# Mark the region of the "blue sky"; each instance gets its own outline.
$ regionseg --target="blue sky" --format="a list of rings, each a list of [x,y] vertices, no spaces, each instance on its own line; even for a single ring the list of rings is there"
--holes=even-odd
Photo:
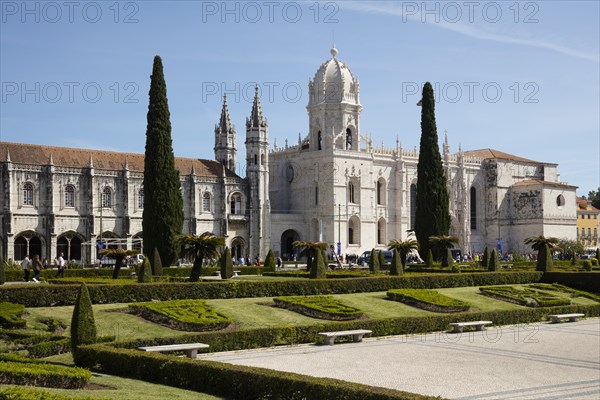
[[[263,111],[269,120],[270,141],[296,143],[299,134],[307,134],[307,82],[327,58],[333,41],[339,50],[338,56],[360,80],[363,134],[372,134],[374,143],[393,147],[398,136],[404,148],[418,147],[420,132],[420,109],[415,105],[420,96],[415,89],[427,80],[433,83],[437,98],[436,115],[440,141],[447,129],[451,150],[493,148],[535,160],[558,163],[562,180],[578,186],[580,195],[600,186],[600,10],[598,1],[398,2],[227,2],[165,1],[27,2],[2,0],[0,26],[1,140],[7,141],[134,152],[144,151],[149,82],[154,54],[162,56],[168,91],[175,155],[213,159],[214,126],[219,120],[223,90],[228,91],[231,116],[237,126],[238,162],[244,159],[244,121],[250,113],[254,82],[261,86]]]

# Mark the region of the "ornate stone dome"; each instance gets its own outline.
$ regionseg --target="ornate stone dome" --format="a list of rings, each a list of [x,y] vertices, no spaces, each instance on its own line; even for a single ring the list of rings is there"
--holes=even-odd
[[[334,46],[330,52],[332,57],[320,66],[313,79],[309,81],[309,105],[321,103],[342,103],[359,104],[359,85],[358,78],[354,76],[346,64],[337,58],[338,51]]]

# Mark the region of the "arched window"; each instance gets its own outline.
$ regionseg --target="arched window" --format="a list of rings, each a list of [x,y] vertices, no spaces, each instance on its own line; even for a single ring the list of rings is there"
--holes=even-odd
[[[265,155],[263,154],[261,154],[261,165],[263,165],[264,167],[265,163]]]
[[[352,138],[352,133],[349,127],[346,130],[346,142],[345,140],[346,145],[347,146],[345,146],[347,150],[351,150],[352,148],[353,141]]]
[[[67,185],[65,186],[64,195],[64,203],[65,207],[74,207],[75,205],[75,189],[73,185]]]
[[[23,185],[23,205],[28,205],[32,206],[33,204],[33,193],[34,191],[33,184],[32,184],[28,182]]]
[[[112,206],[112,192],[110,188],[108,186],[103,189],[101,201],[103,209],[104,208],[111,208]]]
[[[257,165],[258,163],[258,155],[256,154],[254,154],[254,164]]]
[[[231,208],[231,214],[237,215],[241,215],[242,212],[241,207],[241,196],[238,194],[234,194],[231,198],[230,206]]]
[[[472,230],[476,230],[477,228],[477,195],[475,187],[471,187],[470,192],[470,229]]]
[[[385,205],[386,193],[386,184],[384,178],[380,178],[377,182],[376,187],[376,199],[377,205]]]
[[[360,221],[357,216],[352,216],[349,221],[348,224],[348,244],[352,245],[353,244],[360,244]]]
[[[315,205],[319,205],[319,190],[318,186],[315,186]]]
[[[143,189],[139,189],[138,192],[138,207],[139,209],[143,209],[144,207],[144,191]]]
[[[210,193],[206,192],[203,195],[203,207],[202,205],[203,212],[210,212],[211,210],[211,198]]]
[[[416,203],[417,189],[415,184],[411,184],[410,189],[410,225],[411,229],[414,229],[415,225],[416,217]]]
[[[318,150],[321,150],[322,148],[322,136],[321,131],[318,131],[317,138],[318,146]]]
[[[349,182],[348,187],[348,201],[351,203],[355,203],[355,190],[353,182]]]

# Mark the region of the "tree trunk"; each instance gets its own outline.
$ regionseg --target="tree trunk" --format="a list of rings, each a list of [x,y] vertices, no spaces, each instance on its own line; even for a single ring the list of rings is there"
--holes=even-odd
[[[116,256],[115,260],[115,264],[113,272],[112,279],[118,279],[119,277],[121,267],[124,257],[125,256]]]
[[[201,270],[203,261],[203,257],[201,256],[195,258],[191,272],[189,280],[191,281],[189,282],[197,282],[199,279],[201,274]]]

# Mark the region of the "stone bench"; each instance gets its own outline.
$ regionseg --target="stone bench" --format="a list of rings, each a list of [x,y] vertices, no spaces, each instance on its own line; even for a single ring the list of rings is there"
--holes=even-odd
[[[551,319],[552,323],[558,323],[562,321],[560,320],[567,319],[571,322],[576,322],[579,318],[584,317],[584,314],[580,313],[574,313],[570,314],[557,314],[549,315],[547,316]]]
[[[473,326],[475,327],[477,331],[479,331],[483,330],[485,326],[490,325],[494,324],[493,323],[492,321],[472,321],[470,322],[464,322],[450,323],[449,325],[453,327],[453,331],[454,333],[458,333],[463,332],[464,327],[469,327]]]
[[[322,332],[318,334],[324,338],[324,344],[329,345],[333,345],[336,337],[341,336],[352,336],[354,342],[358,342],[362,341],[363,335],[367,334],[371,334],[373,332],[370,330],[346,330],[348,331],[326,332]]]
[[[197,343],[190,343],[186,344],[162,345],[154,346],[138,347],[139,350],[147,351],[152,352],[165,352],[180,351],[184,351],[187,357],[192,358],[196,358],[199,349],[204,349],[209,348],[209,344]]]
[[[238,277],[239,275],[240,273],[241,275],[241,271],[233,271],[233,277]]]

